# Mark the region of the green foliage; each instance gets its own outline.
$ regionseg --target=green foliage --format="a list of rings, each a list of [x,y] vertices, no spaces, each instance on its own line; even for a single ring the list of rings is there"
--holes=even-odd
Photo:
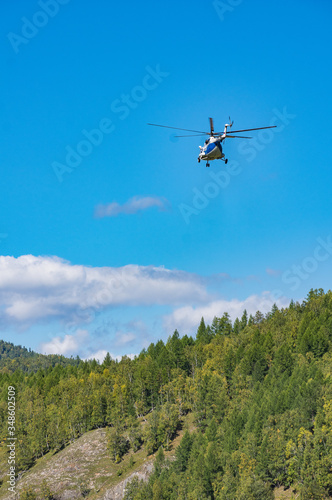
[[[274,500],[274,495],[271,486],[265,483],[261,480],[254,476],[250,476],[244,480],[242,480],[238,489],[236,498],[239,500]]]
[[[160,446],[164,446],[168,450],[171,439],[174,437],[179,424],[179,414],[177,406],[166,402],[160,409],[153,412],[146,426],[145,435],[144,440],[146,444],[146,448],[148,456],[158,450]]]
[[[79,357],[75,358],[66,358],[61,355],[43,355],[21,346],[15,346],[14,344],[0,340],[0,370],[6,373],[12,373],[17,372],[20,378],[21,373],[27,373],[36,372],[41,369],[45,369],[56,366],[78,366],[80,362]]]
[[[19,498],[19,500],[36,500],[37,498],[37,494],[36,494],[31,486],[24,488],[20,491]]]
[[[158,433],[158,437],[160,444],[167,449],[168,451],[171,439],[174,437],[179,424],[179,414],[177,406],[175,404],[165,403],[162,408],[159,414]]]
[[[138,492],[140,487],[140,483],[137,476],[135,476],[131,481],[126,484],[125,492],[124,496],[124,500],[135,500],[137,497]]]
[[[165,455],[162,446],[161,446],[157,452],[154,464],[154,474],[158,476],[160,476],[160,475],[162,471],[165,466]]]
[[[56,498],[50,489],[46,481],[47,480],[43,480],[41,487],[40,495],[43,500],[55,500]]]
[[[242,331],[247,325],[248,323],[248,317],[247,310],[245,309],[242,316],[240,326]]]
[[[331,498],[324,489],[318,484],[314,481],[305,484],[301,487],[300,494],[300,500],[326,500],[329,498]]]
[[[185,471],[187,468],[189,458],[193,442],[193,440],[188,430],[184,433],[180,445],[177,447],[176,452],[176,462],[178,471],[181,472]]]
[[[197,331],[196,338],[197,343],[202,344],[208,344],[211,339],[211,335],[209,331],[210,330],[207,330],[204,320],[204,319],[202,316],[200,324]]]
[[[127,420],[126,425],[127,427],[128,437],[130,445],[134,452],[137,452],[140,448],[142,444],[143,440],[143,438],[141,428],[138,421],[134,417],[130,416]]]
[[[127,439],[125,437],[122,432],[122,430],[118,425],[108,430],[108,439],[107,448],[109,451],[112,462],[119,463],[123,456],[129,448]]]
[[[129,465],[128,463],[129,468],[131,468],[135,465],[135,461],[133,455],[131,455],[129,461]]]
[[[226,311],[223,316],[220,318],[215,317],[213,320],[211,328],[211,333],[212,331],[213,336],[226,335],[230,335],[232,332],[232,324],[228,313]],[[242,327],[242,324],[240,324],[240,328],[236,325],[236,333]],[[211,337],[210,335],[209,341],[211,341]],[[203,317],[202,320],[203,322]]]

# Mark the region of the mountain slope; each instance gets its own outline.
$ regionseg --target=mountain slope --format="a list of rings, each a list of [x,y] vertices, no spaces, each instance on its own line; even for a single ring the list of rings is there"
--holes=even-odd
[[[0,373],[12,373],[19,369],[26,373],[35,372],[41,369],[46,369],[57,365],[66,366],[77,366],[80,361],[79,357],[75,358],[67,358],[61,355],[45,355],[37,353],[32,350],[20,345],[17,346],[9,342],[0,339]]]
[[[30,489],[39,496],[43,482],[46,482],[51,492],[55,495],[57,499],[66,500],[82,498],[82,491],[92,500],[106,499],[111,500],[122,500],[127,483],[137,476],[139,480],[146,481],[153,470],[153,466],[155,455],[147,456],[145,449],[140,449],[135,453],[127,453],[120,464],[115,464],[111,461],[109,452],[107,448],[107,429],[98,429],[88,432],[63,449],[56,453],[51,452],[39,459],[33,467],[21,475],[16,487],[17,493],[21,495]],[[170,451],[165,454],[173,460],[175,450],[181,440],[184,431],[180,431],[170,446]],[[12,494],[8,492],[4,483],[0,491],[0,500],[12,499]],[[185,419],[185,424],[191,421],[190,416]]]

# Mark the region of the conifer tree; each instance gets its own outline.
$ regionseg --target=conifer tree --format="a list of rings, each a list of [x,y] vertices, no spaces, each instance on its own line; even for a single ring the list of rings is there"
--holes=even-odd
[[[201,344],[206,344],[209,342],[209,338],[208,334],[204,320],[204,319],[202,316],[200,324],[197,331],[196,337],[196,341]]]
[[[233,325],[233,331],[236,335],[237,334],[240,332],[241,328],[241,324],[238,318],[236,318]]]
[[[193,441],[191,436],[187,429],[186,430],[181,440],[180,444],[176,449],[175,456],[176,454],[176,466],[179,471],[182,472],[186,470],[191,450]]]
[[[248,316],[247,311],[248,310],[244,309],[243,314],[241,320],[241,330],[245,328],[247,326],[248,322]]]

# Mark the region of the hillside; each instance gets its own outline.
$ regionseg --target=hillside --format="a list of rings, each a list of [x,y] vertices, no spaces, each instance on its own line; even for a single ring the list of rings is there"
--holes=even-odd
[[[266,500],[275,498],[328,499],[332,494],[332,293],[313,289],[302,304],[291,302],[288,308],[279,310],[276,305],[265,317],[259,312],[249,318],[246,312],[232,324],[227,313],[207,327],[202,319],[195,338],[180,335],[177,331],[164,342],[153,343],[134,360],[124,357],[119,363],[107,356],[102,364],[81,362],[76,366],[57,366],[24,375],[21,371],[1,374],[1,441],[6,444],[5,402],[8,385],[15,386],[17,395],[17,468],[24,473],[20,484],[25,485],[42,464],[53,464],[48,468],[63,478],[64,488],[58,498],[67,498],[79,476],[88,483],[82,494],[97,499],[104,480],[113,482],[119,470],[126,477],[157,453],[154,469],[147,482],[134,481],[127,484],[126,500],[179,500],[185,498],[192,500]],[[162,452],[174,454],[174,440],[180,431],[183,436],[176,449],[175,460],[168,461]],[[195,430],[186,431],[183,420],[193,420]],[[99,454],[94,454],[90,439],[97,439]],[[22,492],[20,499],[35,498],[32,493],[28,496]],[[1,462],[5,466],[6,457],[3,453]]]
[[[50,453],[41,458],[19,481],[17,489],[21,493],[30,489],[40,494],[44,480],[55,497],[74,499],[82,498],[82,491],[89,491],[89,498],[93,499],[104,498],[122,498],[122,494],[126,476],[136,473],[141,478],[147,478],[147,474],[152,470],[152,460],[148,460],[139,453],[135,459],[136,463],[129,470],[127,461],[120,466],[115,466],[111,461],[106,448],[106,432],[102,428],[86,433],[75,442],[56,454]],[[13,496],[2,489],[0,499],[9,499]],[[117,497],[114,491],[117,489],[121,492]],[[123,470],[122,475],[117,475]]]
[[[12,373],[17,370],[21,370],[25,373],[35,372],[41,369],[46,369],[57,365],[66,366],[75,366],[79,364],[80,360],[77,356],[76,360],[72,358],[67,358],[61,355],[45,355],[37,353],[30,349],[20,346],[15,346],[14,344],[0,340],[0,373]]]
[[[85,495],[92,500],[103,499],[118,500],[122,499],[127,484],[136,477],[140,480],[146,481],[153,470],[155,454],[147,457],[144,449],[140,449],[135,453],[128,453],[120,464],[114,464],[107,449],[107,429],[97,429],[88,432],[57,453],[49,452],[43,457],[37,460],[33,467],[21,475],[17,485],[17,491],[21,497],[32,491],[41,496],[45,484],[54,497],[64,499],[78,499]],[[174,461],[175,451],[181,440],[184,431],[180,430],[172,442],[166,456]],[[6,500],[13,497],[3,486],[0,490],[0,499]],[[185,417],[182,425],[192,427],[191,418]]]

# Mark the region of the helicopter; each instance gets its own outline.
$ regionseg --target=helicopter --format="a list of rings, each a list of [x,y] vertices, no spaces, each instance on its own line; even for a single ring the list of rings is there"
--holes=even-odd
[[[190,137],[206,135],[210,136],[205,142],[204,146],[199,146],[200,150],[198,157],[198,163],[202,160],[206,161],[206,167],[210,167],[210,161],[220,159],[227,164],[228,162],[223,151],[221,143],[227,138],[234,138],[251,139],[252,137],[241,136],[233,135],[233,134],[237,133],[260,130],[272,128],[276,128],[276,125],[264,127],[245,129],[232,131],[231,128],[234,122],[229,117],[229,123],[224,125],[224,132],[215,132],[213,118],[209,117],[210,127],[210,132],[205,132],[162,125],[148,123],[148,125],[161,127],[190,132],[194,132],[196,134],[184,135],[179,135],[174,137]]]

